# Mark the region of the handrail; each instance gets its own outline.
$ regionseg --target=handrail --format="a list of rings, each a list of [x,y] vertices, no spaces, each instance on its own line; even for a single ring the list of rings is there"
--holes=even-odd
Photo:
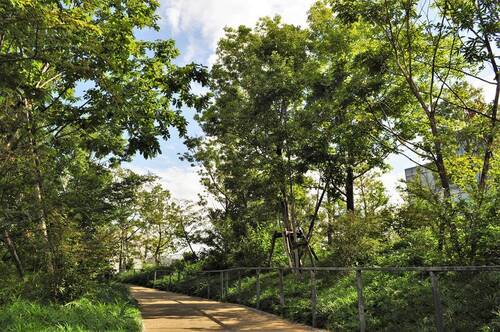
[[[344,271],[348,272],[359,271],[377,271],[398,272],[411,271],[432,272],[473,271],[500,271],[500,265],[483,265],[481,266],[418,266],[396,267],[365,266],[339,267],[301,267],[297,268],[293,267],[238,267],[226,269],[197,271],[195,273],[215,273],[235,271],[254,270],[266,271],[273,270],[288,270],[311,271]]]
[[[283,310],[285,303],[285,296],[283,288],[283,271],[297,271],[304,272],[308,271],[311,275],[311,303],[312,325],[316,327],[316,304],[317,298],[315,273],[322,271],[356,272],[356,287],[358,295],[358,309],[359,327],[361,332],[366,331],[366,323],[363,294],[362,271],[395,272],[424,272],[428,273],[431,281],[432,292],[435,312],[435,320],[436,330],[439,332],[444,332],[444,325],[442,303],[438,285],[437,272],[444,272],[492,271],[500,271],[500,265],[483,265],[479,266],[399,266],[393,267],[372,266],[328,267],[329,266],[312,267],[237,267],[225,269],[198,271],[183,271],[189,274],[205,275],[214,274],[220,274],[220,300],[222,301],[226,298],[228,290],[229,276],[229,272],[237,272],[238,283],[237,284],[239,295],[241,288],[241,271],[256,271],[256,304],[258,309],[260,300],[260,273],[264,271],[279,271],[280,305]],[[170,277],[176,272],[177,274],[177,279],[180,279],[180,271],[156,269],[149,272],[153,272],[153,284],[155,284],[157,279],[157,273],[167,272]],[[207,297],[210,298],[210,281],[207,285]]]
[[[500,271],[500,265],[483,265],[481,266],[410,266],[392,267],[370,266],[335,267],[295,267],[237,267],[225,269],[212,270],[192,271],[191,273],[199,274],[214,273],[238,271],[258,270],[263,271],[293,270],[304,271],[337,271],[352,272],[361,270],[362,271],[402,272],[408,271],[425,272],[442,272],[465,271]],[[162,272],[174,272],[170,270],[165,270],[155,269],[155,271]]]

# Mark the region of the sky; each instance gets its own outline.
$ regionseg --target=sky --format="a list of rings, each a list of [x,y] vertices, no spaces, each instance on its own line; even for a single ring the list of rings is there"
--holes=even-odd
[[[137,33],[137,38],[148,39],[174,39],[182,55],[176,60],[179,65],[193,62],[203,64],[210,67],[215,61],[215,50],[218,39],[223,36],[225,26],[233,27],[243,24],[252,27],[260,17],[280,15],[284,22],[304,26],[306,23],[308,9],[315,0],[165,0],[160,0],[161,5],[158,12],[160,19],[160,31],[141,31]],[[203,193],[203,187],[200,183],[196,168],[191,167],[188,162],[180,161],[177,155],[186,151],[182,141],[174,131],[171,139],[161,144],[162,154],[152,160],[145,160],[139,156],[130,163],[124,166],[138,173],[143,174],[150,172],[160,177],[160,183],[170,190],[174,198],[181,200],[197,200],[198,194]],[[392,167],[391,171],[383,175],[382,179],[393,203],[400,199],[395,188],[404,177],[404,169],[416,165],[403,156],[391,155],[387,161]],[[193,119],[194,110],[186,109],[182,112],[189,122],[188,134],[192,136],[202,136],[202,131]]]

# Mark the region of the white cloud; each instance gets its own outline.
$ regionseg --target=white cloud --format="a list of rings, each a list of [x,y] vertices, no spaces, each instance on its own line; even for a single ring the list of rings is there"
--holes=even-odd
[[[159,177],[159,181],[162,186],[170,191],[172,195],[172,197],[178,200],[183,200],[198,201],[198,194],[203,193],[204,189],[202,185],[196,168],[186,167],[170,167],[163,169],[137,167],[133,165],[129,165],[128,168],[137,173],[144,175],[149,172]]]
[[[386,193],[387,193],[389,198],[389,202],[396,205],[402,202],[402,198],[397,188],[401,184],[400,180],[404,180],[404,172],[396,171],[393,170],[387,173],[381,175],[380,179],[384,185]]]
[[[217,41],[224,33],[223,29],[227,26],[234,27],[241,25],[253,26],[260,17],[267,16],[281,15],[286,23],[301,25],[305,25],[307,20],[307,11],[315,0],[187,0],[161,0],[160,14],[163,24],[167,25],[176,37],[184,37],[188,39],[188,53],[184,55],[184,61],[196,60],[206,62],[213,61],[213,55]],[[207,56],[207,48],[209,48]]]
[[[410,168],[417,165],[412,161],[403,155],[399,154],[390,154],[386,159],[386,163],[392,167],[388,172],[381,175],[381,180],[384,185],[387,194],[388,194],[390,203],[397,205],[402,202],[402,198],[399,192],[397,187],[402,185],[401,180],[405,180],[405,169]],[[403,153],[413,159],[419,162],[423,162],[419,157],[407,149],[403,149]]]

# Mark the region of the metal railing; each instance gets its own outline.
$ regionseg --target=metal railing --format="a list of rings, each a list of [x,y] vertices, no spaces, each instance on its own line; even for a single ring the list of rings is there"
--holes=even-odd
[[[236,302],[241,304],[241,281],[244,273],[254,270],[255,278],[255,288],[256,308],[260,309],[261,293],[261,274],[264,272],[277,272],[278,276],[279,294],[279,304],[281,313],[284,314],[285,304],[284,277],[285,272],[295,272],[301,275],[309,274],[312,327],[317,327],[317,273],[326,271],[345,272],[355,272],[355,284],[357,292],[357,302],[359,329],[362,332],[366,331],[366,326],[365,303],[363,295],[363,290],[362,271],[373,271],[394,273],[413,272],[428,273],[429,275],[432,292],[434,311],[434,320],[437,332],[444,332],[443,307],[438,282],[438,274],[449,272],[496,272],[500,271],[500,265],[492,266],[440,266],[418,267],[364,267],[360,266],[352,267],[303,267],[299,268],[285,267],[241,267],[217,270],[207,270],[188,273],[197,275],[197,281],[201,283],[200,275],[207,276],[206,291],[206,297],[211,299],[211,276],[218,274],[220,293],[218,299],[224,302],[228,296],[230,273],[237,273],[236,291],[237,297]],[[158,279],[167,275],[169,276],[169,285],[173,285],[172,280],[173,272],[168,270],[157,269],[152,271],[148,279],[155,284]],[[179,270],[176,270],[176,282],[188,278],[187,274],[183,275]]]

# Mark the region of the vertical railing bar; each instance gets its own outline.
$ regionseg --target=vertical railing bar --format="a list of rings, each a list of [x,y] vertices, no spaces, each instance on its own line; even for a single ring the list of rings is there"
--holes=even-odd
[[[207,299],[210,299],[210,280],[211,282],[210,276],[211,275],[207,274]]]
[[[229,271],[226,271],[226,276],[225,289],[225,293],[226,297],[228,297],[229,291]]]
[[[438,282],[437,277],[433,271],[430,271],[429,274],[430,274],[432,289],[434,303],[435,311],[435,320],[436,330],[439,332],[444,332],[444,327],[443,316],[442,305],[438,286]]]
[[[260,269],[257,269],[256,280],[256,308],[259,309],[260,307]]]
[[[316,284],[315,271],[311,269],[310,273],[311,277],[311,300],[312,320],[312,326],[316,328],[316,319],[317,313],[316,309],[317,303],[317,297]]]
[[[279,282],[280,300],[280,307],[282,315],[286,314],[285,313],[285,297],[284,293],[283,276],[283,270],[281,267],[279,270]]]
[[[224,273],[222,270],[220,273],[220,301],[223,302],[224,298]]]
[[[237,293],[238,293],[237,296],[237,301],[240,305],[241,303],[241,272],[242,271],[238,270],[238,276]]]
[[[365,313],[363,297],[362,282],[361,269],[357,269],[359,270],[356,270],[356,283],[358,298],[358,306],[359,326],[360,332],[365,332],[366,330],[366,326]]]

